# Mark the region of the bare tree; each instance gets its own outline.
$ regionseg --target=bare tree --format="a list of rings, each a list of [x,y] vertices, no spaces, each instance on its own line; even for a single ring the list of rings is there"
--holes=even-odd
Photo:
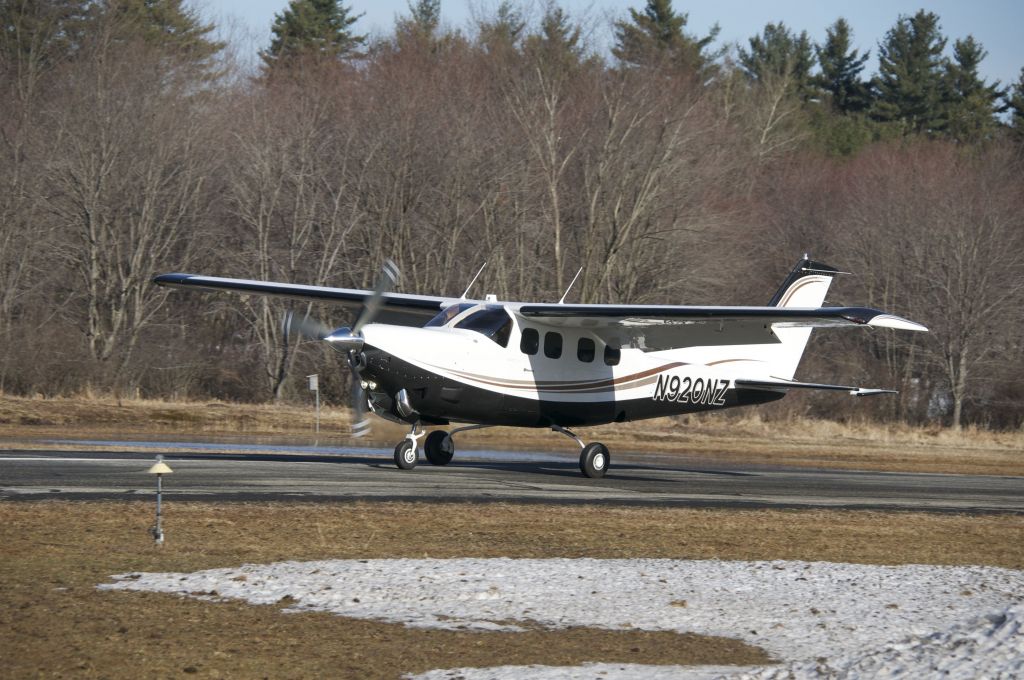
[[[207,204],[203,188],[211,171],[211,157],[203,143],[204,121],[201,115],[201,96],[188,91],[191,84],[168,70],[169,56],[138,43],[125,45],[124,38],[112,30],[98,33],[76,61],[60,75],[63,94],[44,118],[53,136],[46,171],[48,190],[43,203],[63,237],[58,253],[78,280],[73,293],[82,300],[80,323],[90,357],[103,364],[111,363],[112,385],[119,386],[141,331],[162,306],[167,293],[149,285],[152,274],[168,262],[187,263],[193,236],[191,229]]]
[[[351,147],[359,132],[335,120],[339,72],[330,67],[308,73],[303,83],[279,81],[247,98],[240,107],[239,118],[246,122],[235,132],[236,154],[228,179],[228,198],[237,226],[238,251],[231,266],[262,279],[300,281],[322,286],[351,282],[352,274],[346,257],[351,246],[345,239],[363,217],[359,197],[362,192],[363,166]],[[263,354],[263,363],[270,394],[279,401],[296,359],[297,337],[288,337],[281,324],[287,306],[300,316],[314,313],[310,305],[289,305],[263,298],[243,300],[244,319]]]
[[[993,151],[975,156],[965,155],[953,146],[937,143],[922,143],[902,149],[883,149],[858,159],[850,168],[846,180],[849,190],[841,223],[850,252],[857,253],[870,277],[865,286],[870,303],[902,312],[930,326],[929,335],[911,338],[882,335],[880,351],[896,372],[900,365],[905,389],[912,396],[922,384],[937,387],[924,400],[923,409],[948,412],[951,424],[958,429],[964,422],[965,406],[984,392],[984,382],[978,380],[987,364],[996,359],[1001,365],[1016,361],[1010,349],[1020,338],[1020,308],[1024,293],[1024,225],[1021,220],[1019,170],[1009,153]]]

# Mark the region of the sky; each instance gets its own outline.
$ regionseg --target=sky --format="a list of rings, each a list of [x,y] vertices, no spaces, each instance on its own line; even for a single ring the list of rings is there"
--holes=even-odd
[[[675,11],[689,14],[688,32],[703,36],[717,22],[721,29],[717,43],[742,43],[745,47],[749,37],[761,32],[767,23],[781,21],[798,32],[805,30],[816,43],[824,40],[826,27],[843,15],[854,30],[854,45],[862,52],[870,50],[872,58],[867,68],[872,74],[877,67],[877,44],[901,14],[910,15],[923,8],[940,16],[942,33],[948,37],[947,52],[951,54],[954,40],[972,34],[990,54],[981,65],[981,73],[989,82],[998,79],[1005,85],[1016,81],[1024,64],[1024,42],[1020,38],[1020,27],[1024,25],[1024,3],[1020,0],[944,0],[932,2],[893,0],[861,0],[857,2],[839,2],[824,0],[705,0],[687,2],[675,1]],[[190,0],[206,19],[228,28],[228,39],[238,47],[240,56],[250,58],[268,45],[274,16],[287,6],[287,0]],[[607,46],[610,41],[611,20],[627,17],[629,8],[643,9],[645,0],[560,0],[559,5],[591,29],[594,45]],[[344,0],[343,4],[362,16],[353,27],[362,34],[387,34],[393,26],[396,17],[408,14],[408,0]],[[472,25],[474,16],[489,16],[500,0],[441,0],[442,22],[446,27],[464,29]],[[539,18],[543,9],[542,0],[532,2],[532,18]]]

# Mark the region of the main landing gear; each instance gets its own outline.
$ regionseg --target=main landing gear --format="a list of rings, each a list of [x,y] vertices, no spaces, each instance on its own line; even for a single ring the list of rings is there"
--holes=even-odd
[[[398,468],[405,470],[413,469],[418,461],[418,440],[426,435],[423,448],[426,459],[430,464],[440,466],[447,465],[453,458],[455,451],[453,435],[465,431],[492,427],[488,425],[471,425],[454,429],[449,433],[439,429],[428,434],[419,429],[419,422],[411,427],[409,434],[394,448],[394,459]],[[604,476],[610,463],[610,452],[604,444],[597,442],[586,444],[570,430],[552,425],[551,429],[576,441],[581,448],[579,467],[582,473],[589,478],[600,478]]]
[[[610,452],[604,444],[597,442],[586,444],[576,435],[568,429],[555,425],[551,429],[572,439],[578,443],[581,448],[579,467],[582,473],[589,478],[600,478],[604,476],[610,463]]]

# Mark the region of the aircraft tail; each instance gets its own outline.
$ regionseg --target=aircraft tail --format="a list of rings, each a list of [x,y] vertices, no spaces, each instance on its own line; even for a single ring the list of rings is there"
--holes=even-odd
[[[789,308],[818,308],[822,306],[827,292],[834,276],[840,273],[837,269],[825,264],[811,260],[807,255],[797,264],[770,301],[769,306]],[[794,376],[811,333],[812,329],[807,327],[787,327],[783,324],[773,324],[773,330],[781,344],[772,367],[772,377],[790,381]]]

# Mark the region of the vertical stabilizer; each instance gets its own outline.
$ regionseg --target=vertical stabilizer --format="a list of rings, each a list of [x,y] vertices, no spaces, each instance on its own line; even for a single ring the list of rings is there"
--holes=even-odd
[[[795,267],[769,302],[769,306],[792,308],[817,308],[821,307],[834,276],[839,273],[837,269],[825,264],[813,261],[806,255]],[[772,376],[789,381],[794,376],[811,333],[812,328],[788,327],[777,324],[772,328],[781,343],[772,366]]]

